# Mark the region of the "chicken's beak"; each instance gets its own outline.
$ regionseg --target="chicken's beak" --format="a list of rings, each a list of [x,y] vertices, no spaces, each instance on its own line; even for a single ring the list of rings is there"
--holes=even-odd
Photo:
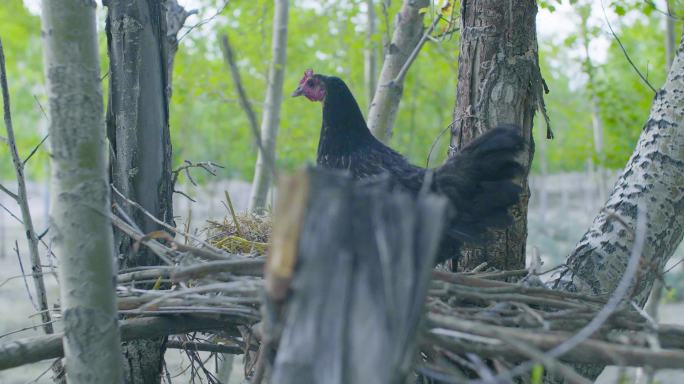
[[[301,85],[296,88],[296,90],[290,95],[293,97],[301,96],[303,93],[303,87]]]

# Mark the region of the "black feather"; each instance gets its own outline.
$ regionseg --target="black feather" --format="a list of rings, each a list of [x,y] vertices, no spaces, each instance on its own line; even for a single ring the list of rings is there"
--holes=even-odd
[[[523,167],[515,158],[526,148],[516,126],[506,125],[488,131],[476,139],[441,166],[435,169],[431,189],[448,197],[451,204],[450,220],[444,234],[438,257],[440,262],[457,257],[461,244],[465,241],[481,241],[487,228],[504,227],[512,222],[507,209],[517,202],[522,191],[512,180],[522,174]],[[346,84],[339,78],[320,75],[313,75],[325,83],[326,94],[323,106],[323,119],[317,155],[317,164],[324,167],[349,170],[355,178],[366,178],[386,173],[403,188],[416,194],[420,191],[427,170],[409,163],[404,157],[375,138],[368,128],[358,105]]]

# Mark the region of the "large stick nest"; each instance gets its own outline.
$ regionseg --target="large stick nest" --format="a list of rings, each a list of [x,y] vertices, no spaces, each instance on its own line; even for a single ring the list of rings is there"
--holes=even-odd
[[[628,300],[589,338],[557,359],[546,357],[543,353],[571,338],[576,331],[586,326],[605,304],[607,297],[552,290],[538,284],[539,279],[524,270],[464,273],[434,272],[432,285],[428,294],[426,313],[420,344],[421,354],[416,359],[416,370],[424,375],[459,382],[469,377],[504,373],[522,361],[535,361],[543,365],[550,373],[562,376],[570,382],[587,382],[565,363],[597,363],[609,365],[646,366],[657,368],[681,368],[684,364],[684,327],[658,325]],[[156,239],[138,233],[123,222],[114,220],[119,228],[175,264],[165,267],[123,271],[119,278],[120,309],[132,315],[145,316],[186,313],[227,318],[227,327],[224,332],[210,335],[191,345],[194,350],[221,351],[231,353],[245,353],[246,373],[254,374],[261,334],[259,305],[263,287],[262,271],[271,230],[271,220],[266,217],[242,215],[219,222],[209,222],[206,232],[206,240],[192,246],[181,244],[182,236],[164,245]],[[140,289],[141,283],[157,282],[151,289]],[[168,289],[159,289],[161,283],[167,283]]]

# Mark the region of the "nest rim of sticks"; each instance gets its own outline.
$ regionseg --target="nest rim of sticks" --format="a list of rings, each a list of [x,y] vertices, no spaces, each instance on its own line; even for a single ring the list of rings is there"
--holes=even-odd
[[[425,305],[425,314],[422,326],[420,348],[422,359],[416,359],[418,372],[455,377],[463,370],[477,372],[478,367],[467,358],[472,353],[488,361],[488,369],[503,369],[523,360],[532,359],[551,369],[550,365],[563,367],[569,363],[601,363],[612,365],[648,366],[656,369],[681,367],[684,362],[684,327],[672,325],[658,325],[628,300],[616,310],[597,332],[564,355],[552,361],[543,361],[539,355],[570,338],[574,332],[586,325],[606,303],[608,295],[596,296],[554,290],[528,284],[524,276],[531,277],[528,270],[453,273],[435,270]],[[245,353],[253,355],[246,360],[246,373],[254,368],[258,353],[255,347],[261,340],[259,311],[264,283],[261,272],[266,258],[261,254],[266,248],[255,247],[250,254],[226,253],[225,238],[235,236],[240,226],[232,223],[233,218],[244,225],[247,219],[254,225],[255,218],[233,217],[222,222],[209,222],[208,242],[224,253],[213,258],[203,258],[189,246],[184,250],[193,256],[180,265],[134,271],[124,271],[119,277],[119,284],[129,284],[137,280],[133,274],[149,277],[158,273],[161,279],[176,284],[176,291],[120,289],[120,309],[129,315],[146,316],[167,315],[171,313],[202,313],[206,315],[225,315],[233,317],[233,331],[219,332],[220,338],[211,337],[200,344],[186,338],[177,347],[211,350],[210,345],[225,345],[227,339],[230,348],[222,348],[229,353]],[[269,234],[252,233],[242,239],[247,243],[265,244]],[[211,248],[203,247],[204,252],[214,252]],[[570,382],[583,382],[579,377]],[[259,228],[271,227],[269,223]]]
[[[595,363],[649,366],[656,368],[676,368],[684,366],[684,327],[657,325],[634,306],[623,305],[615,310],[602,327],[558,359],[545,356],[543,352],[569,340],[575,330],[589,323],[606,305],[608,297],[591,296],[526,285],[526,278],[514,283],[501,280],[535,276],[526,270],[451,273],[434,270],[427,295],[418,354],[414,358],[415,370],[449,381],[449,377],[456,377],[470,371],[482,377],[482,369],[505,370],[518,360],[532,359],[578,383],[587,381],[564,364],[568,362],[585,362],[588,356]],[[213,328],[215,335],[227,337],[232,346],[242,346],[246,357],[245,372],[259,376],[261,350],[253,352],[253,343],[270,342],[271,335],[262,334],[261,307],[268,290],[263,277],[267,241],[272,233],[269,217],[237,216],[226,191],[227,207],[231,216],[222,222],[209,222],[201,238],[158,221],[166,230],[143,235],[119,205],[113,204],[112,224],[133,239],[136,247],[144,245],[165,262],[166,266],[123,271],[118,278],[119,307],[129,316],[144,317],[176,315],[222,317],[222,326]],[[193,349],[202,344],[209,349],[218,343],[190,340]],[[140,206],[124,197],[114,189],[125,204],[141,210]],[[151,289],[135,288],[136,282],[145,282],[148,287],[153,280]],[[634,338],[625,337],[625,332],[602,332],[623,328]],[[307,193],[305,188],[296,195],[302,202]],[[475,354],[487,359],[491,365],[484,365],[482,358],[472,359]],[[171,289],[159,289],[162,283],[170,283]],[[237,237],[238,242],[226,242]],[[302,187],[295,183],[291,187]]]

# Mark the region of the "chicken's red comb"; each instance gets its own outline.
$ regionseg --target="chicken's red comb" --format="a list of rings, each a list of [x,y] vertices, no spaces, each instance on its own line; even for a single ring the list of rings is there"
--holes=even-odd
[[[310,68],[306,70],[303,77],[300,81],[299,83],[300,85],[305,83],[309,78],[313,77],[314,73],[312,69],[311,70]]]

